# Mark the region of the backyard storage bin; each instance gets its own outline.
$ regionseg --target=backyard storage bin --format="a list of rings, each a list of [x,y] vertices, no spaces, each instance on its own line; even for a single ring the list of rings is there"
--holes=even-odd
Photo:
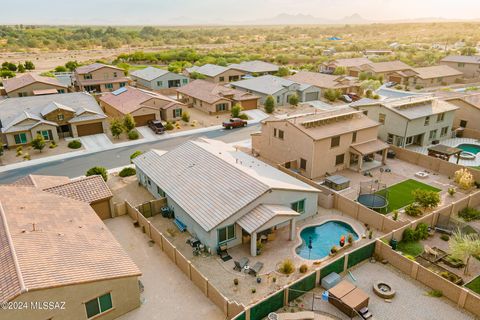
[[[332,272],[321,280],[321,286],[327,290],[331,289],[333,287],[338,284],[341,280],[341,279],[340,275],[334,272]]]

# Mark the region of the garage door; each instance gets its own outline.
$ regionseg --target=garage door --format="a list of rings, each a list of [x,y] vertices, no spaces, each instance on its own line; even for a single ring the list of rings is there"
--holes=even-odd
[[[77,125],[77,129],[78,135],[79,137],[89,135],[98,134],[103,133],[103,127],[101,122],[97,122],[99,123],[94,123],[81,125]]]
[[[318,100],[319,96],[318,98],[318,92],[309,92],[311,93],[306,93],[305,97],[305,101],[311,101]]]
[[[155,120],[155,114],[147,114],[149,115],[134,116],[134,121],[135,119],[136,126],[145,126],[149,120]]]
[[[389,78],[389,82],[390,81],[398,83],[401,83],[402,78],[397,76],[390,76]]]
[[[357,71],[350,70],[349,75],[350,73],[350,76],[354,77],[358,77],[359,72]]]
[[[252,99],[254,100],[245,100],[241,102],[242,109],[245,110],[249,110],[256,109],[257,107],[257,99]]]

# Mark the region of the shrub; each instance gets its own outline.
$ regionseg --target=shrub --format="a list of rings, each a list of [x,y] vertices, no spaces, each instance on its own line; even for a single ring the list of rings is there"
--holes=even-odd
[[[32,140],[31,145],[32,143],[32,147],[36,150],[39,150],[40,154],[44,148],[46,144],[44,137],[40,134],[37,134],[36,138]]]
[[[136,151],[130,155],[130,158],[132,164],[132,160],[142,154],[143,152],[139,150]]]
[[[272,96],[268,96],[265,101],[265,111],[270,114],[271,113],[273,113],[275,106],[275,101],[273,97]]]
[[[415,241],[416,239],[415,231],[411,228],[406,228],[403,233],[402,241],[409,242]]]
[[[80,140],[73,140],[68,143],[68,147],[72,149],[77,149],[81,148],[82,144]]]
[[[418,204],[414,203],[410,204],[405,207],[405,213],[410,216],[414,217],[418,216],[422,214],[422,212]]]
[[[433,208],[437,207],[440,202],[440,196],[438,192],[430,190],[418,189],[415,190],[411,192],[414,198],[414,201],[419,204],[422,208]]]
[[[125,167],[119,172],[119,176],[121,177],[125,177],[132,176],[136,174],[136,169],[134,168],[129,167]]]
[[[286,259],[280,264],[279,271],[280,272],[284,274],[289,275],[293,273],[295,269],[293,262],[289,259]]]
[[[54,142],[56,141],[52,141],[49,146],[50,149],[53,149],[57,147],[58,145]]]
[[[428,225],[425,223],[419,223],[415,229],[415,234],[416,240],[420,240],[427,239],[429,235],[428,230]]]
[[[242,119],[243,120],[248,120],[249,118],[247,114],[243,113],[241,113],[238,118]]]
[[[101,175],[105,182],[106,180],[107,182],[108,176],[106,168],[97,166],[91,168],[86,172],[86,176],[99,175]]]
[[[169,122],[167,122],[165,126],[165,130],[173,130],[174,128],[173,124]]]
[[[234,105],[231,109],[231,116],[234,118],[239,118],[240,114],[242,110],[242,109],[241,105],[237,103],[237,104]]]
[[[432,290],[427,292],[427,295],[431,297],[441,297],[443,296],[443,292],[439,290]]]
[[[380,96],[378,94],[374,94],[376,95],[373,95],[373,99],[377,99],[376,100],[380,99]]]
[[[480,210],[478,210],[474,208],[467,207],[458,212],[458,216],[460,217],[467,222],[480,219]]]
[[[415,261],[415,257],[411,255],[407,254],[406,254],[403,256],[410,260]]]
[[[338,248],[336,246],[332,246],[332,247],[330,251],[331,254],[334,254],[338,252]]]
[[[251,291],[252,294],[255,294],[256,292],[256,288],[252,288]]]
[[[22,146],[18,146],[16,149],[16,156],[18,157],[23,155],[23,148]]]
[[[127,132],[131,132],[135,127],[136,125],[135,121],[132,115],[130,114],[126,114],[123,119],[123,125],[124,127]]]
[[[302,273],[306,273],[308,270],[308,266],[306,264],[302,264],[299,269],[299,272]]]
[[[139,134],[137,130],[132,130],[128,132],[128,139],[131,140],[137,140],[139,138]]]
[[[113,136],[118,139],[124,130],[124,127],[121,119],[112,119],[110,122],[110,130]]]
[[[237,286],[239,284],[239,280],[236,278],[232,281],[234,281],[234,285]]]
[[[25,153],[23,156],[23,159],[28,161],[29,159],[30,161],[31,157],[29,153]]]
[[[471,173],[465,168],[459,170],[454,173],[454,181],[459,184],[460,188],[466,190],[472,187],[475,183],[474,179]]]
[[[450,237],[448,235],[444,234],[443,233],[440,237],[441,240],[445,241],[449,241],[450,239]]]
[[[336,67],[333,73],[335,75],[344,75],[346,72],[346,68],[342,66],[337,66],[339,67]]]
[[[339,90],[331,89],[326,89],[324,93],[324,97],[331,102],[333,102],[337,100],[341,96],[341,92]]]
[[[181,117],[183,121],[187,123],[190,122],[190,115],[187,111],[183,111],[185,112],[182,112],[182,116]]]
[[[398,210],[394,210],[393,213],[393,217],[392,217],[394,221],[397,221],[398,220],[398,216],[399,214]]]
[[[352,244],[354,240],[353,235],[349,233],[347,239],[348,243],[351,244]]]
[[[456,193],[456,190],[453,188],[448,188],[448,193],[451,197],[452,196]]]
[[[294,94],[289,97],[289,101],[288,101],[290,105],[297,106],[299,102],[299,99],[297,94]]]
[[[423,89],[423,86],[421,85],[416,85],[415,88],[417,90],[419,90]]]

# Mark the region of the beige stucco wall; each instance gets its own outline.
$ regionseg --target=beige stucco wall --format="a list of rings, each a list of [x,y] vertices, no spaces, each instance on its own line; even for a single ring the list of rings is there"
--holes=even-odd
[[[49,89],[64,90],[65,94],[67,92],[67,88],[50,84],[40,83],[42,82],[37,82],[23,87],[16,90],[11,91],[7,93],[8,98],[9,97],[19,97],[19,93],[25,93],[29,96],[33,96],[33,91],[36,90],[44,90]]]
[[[36,137],[37,133],[37,131],[47,130],[51,130],[52,131],[53,139],[54,141],[58,142],[59,139],[57,131],[57,127],[50,125],[46,124],[42,124],[35,127],[28,131],[24,131],[12,133],[5,134],[6,141],[9,148],[18,146],[15,142],[14,135],[22,132],[26,133],[27,140],[26,145],[31,143],[32,140]],[[31,120],[27,120],[20,123],[25,124],[31,122]]]
[[[119,70],[111,67],[106,66],[106,67],[101,68],[90,73],[92,75],[92,79],[84,79],[84,74],[80,75],[75,72],[75,76],[80,87],[80,90],[83,91],[84,90],[84,86],[88,86],[90,81],[97,81],[100,83],[91,85],[99,85],[101,92],[107,92],[116,90],[120,88],[119,82],[113,83],[113,89],[109,89],[105,88],[105,84],[110,83],[113,81],[123,80],[128,85],[129,79],[125,77],[123,70]],[[116,77],[114,76],[116,72]]]
[[[185,99],[185,103],[192,106],[197,109],[210,114],[215,114],[216,112],[216,106],[217,104],[226,103],[227,105],[227,113],[231,109],[232,103],[230,100],[226,99],[221,99],[214,103],[213,104],[205,102],[187,95],[182,95],[183,99]]]
[[[105,320],[110,319],[114,319],[140,306],[140,296],[137,276],[124,278],[60,287],[42,290],[36,290],[25,293],[14,299],[13,302],[65,302],[65,310],[40,310],[8,311],[2,310],[0,313],[0,320],[15,320],[36,319],[43,320],[47,319],[64,320],[83,320],[87,319],[85,306],[85,302],[100,296],[111,291],[112,302],[113,308],[108,311],[103,315],[95,318]]]
[[[239,79],[235,81],[241,80],[241,77],[245,75],[245,73],[241,71],[232,69],[230,69],[214,77],[206,77],[205,81],[206,80],[213,81],[213,82],[223,84],[221,83],[226,83],[230,82],[229,79],[229,77],[233,76],[237,76],[240,78]],[[220,80],[222,79],[219,79],[223,77],[223,81]]]
[[[442,62],[442,61],[438,63],[440,64],[449,66],[463,73],[465,78],[475,78],[480,77],[480,64],[476,64],[466,63],[462,66],[462,65],[456,62]]]
[[[463,120],[467,121],[467,125],[466,128],[480,131],[480,109],[473,106],[459,99],[455,99],[448,102],[455,104],[459,109],[455,113],[453,125],[456,129],[460,126],[460,122]]]
[[[455,83],[457,79],[461,79],[461,76],[452,76],[448,77],[444,77],[427,79],[423,79],[416,77],[416,83],[415,80],[411,80],[411,84],[415,86],[418,85],[425,87],[432,87],[437,86],[450,85]]]
[[[138,116],[151,114],[155,114],[155,118],[156,120],[160,120],[160,109],[156,109],[148,107],[140,107],[140,108],[136,110],[131,113],[132,116]]]

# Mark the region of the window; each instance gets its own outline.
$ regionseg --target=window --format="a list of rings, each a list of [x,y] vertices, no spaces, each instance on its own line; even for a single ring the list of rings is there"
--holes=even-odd
[[[90,74],[86,74],[82,77],[86,80],[92,79],[92,75]]]
[[[235,81],[239,80],[239,76],[237,75],[233,76],[229,76],[229,82]]]
[[[295,202],[291,204],[291,209],[299,213],[304,213],[305,211],[305,199],[302,199],[302,200]]]
[[[28,93],[26,92],[22,92],[18,93],[19,98],[20,97],[24,97],[28,96]]]
[[[222,82],[224,82],[224,77],[222,76],[223,77],[219,77],[219,81]]]
[[[174,109],[173,112],[173,116],[174,118],[181,117],[182,113],[182,109],[178,108],[180,109]]]
[[[158,193],[161,197],[165,197],[165,193],[161,188],[157,186],[157,195]]]
[[[64,119],[64,115],[62,114],[58,114],[57,117],[58,122],[59,121],[63,121]]]
[[[437,122],[440,122],[444,120],[445,114],[446,113],[441,113],[437,115]]]
[[[411,137],[407,137],[406,141],[406,145],[409,145],[413,143],[413,136],[409,136]]]
[[[465,67],[465,63],[457,63],[457,66],[460,67]]]
[[[61,94],[66,92],[65,91],[64,89],[63,89],[58,89],[57,92]]]
[[[274,135],[273,133],[274,137],[277,137],[277,130],[278,129],[274,128]]]
[[[448,127],[443,127],[441,130],[440,136],[443,137],[447,135],[449,127],[447,126]]]
[[[89,319],[97,315],[105,312],[111,309],[113,305],[112,304],[111,293],[108,293],[101,296],[91,300],[85,303],[86,312]]]
[[[171,88],[180,87],[181,83],[180,85],[180,80],[178,79],[174,79],[176,80],[168,80],[168,87]]]
[[[340,165],[344,164],[344,158],[345,154],[341,154],[336,156],[335,165],[338,166],[336,165]]]
[[[363,114],[366,116],[368,116],[368,110],[363,110]]]
[[[460,120],[460,127],[465,128],[467,127],[467,121],[465,120]]]
[[[126,83],[124,82],[120,82],[119,85],[120,88],[125,87]]]
[[[158,87],[162,87],[163,86],[163,82],[161,81],[157,81],[157,85]]]
[[[381,124],[385,124],[386,115],[382,113],[379,113],[378,123],[379,122]]]
[[[105,83],[105,88],[108,89],[113,89],[113,84],[111,83],[107,83],[106,85]]]
[[[280,96],[277,96],[276,101],[277,99],[277,104],[280,104]]]
[[[39,134],[43,136],[44,140],[53,140],[53,138],[52,131],[50,130],[44,130],[40,131],[37,131],[37,134]]]
[[[117,72],[113,72],[113,77],[116,78],[117,76]]]
[[[332,148],[336,147],[340,145],[340,136],[335,136],[337,137],[332,137],[331,140],[331,148]]]
[[[431,130],[429,134],[429,138],[430,140],[434,140],[435,139],[437,134],[437,130]]]
[[[235,227],[233,224],[222,228],[217,229],[218,235],[218,243],[219,245],[232,240],[235,239]]]
[[[355,132],[357,131],[353,132],[352,137],[352,143],[355,143],[357,139],[357,132]]]
[[[444,78],[440,77],[438,79],[437,77],[437,82],[440,83],[444,80],[442,79]]]
[[[284,131],[282,130],[278,130],[278,138],[282,140],[284,139]]]
[[[20,134],[16,134],[14,135],[15,143],[16,144],[23,144],[27,143],[27,140],[26,133],[18,133]]]
[[[151,185],[151,181],[148,177],[147,180],[148,185]]]
[[[428,126],[430,122],[430,116],[426,116],[428,117],[425,117],[424,126]]]
[[[305,170],[306,170],[307,162],[307,160],[302,158],[300,160],[300,169]]]
[[[220,103],[222,104],[217,104],[216,107],[216,111],[219,112],[228,110],[228,106],[227,103]]]
[[[387,143],[389,144],[393,144],[394,136],[393,134],[389,133],[388,134],[387,139]]]
[[[182,83],[184,84],[188,84],[188,79],[182,79]]]

